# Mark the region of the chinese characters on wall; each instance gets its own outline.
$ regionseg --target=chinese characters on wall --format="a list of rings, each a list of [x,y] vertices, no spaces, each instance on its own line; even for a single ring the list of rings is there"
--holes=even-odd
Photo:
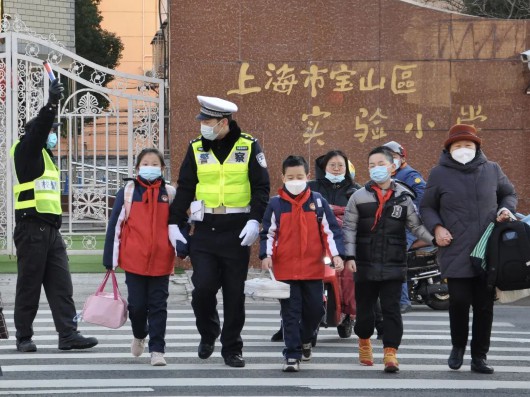
[[[331,68],[319,66],[314,63],[305,69],[297,69],[286,63],[280,65],[269,63],[266,70],[258,75],[256,71],[251,71],[250,63],[244,62],[240,67],[236,88],[227,91],[227,95],[252,95],[267,91],[271,91],[281,95],[289,96],[297,89],[309,90],[311,98],[318,98],[319,94],[325,89],[338,93],[351,94],[388,90],[395,96],[405,96],[415,93],[418,89],[418,84],[413,73],[418,70],[418,64],[397,64],[393,66],[390,76],[374,77],[375,69],[370,67],[367,71],[356,70],[344,63],[335,65]],[[365,105],[353,110],[352,119],[355,120],[352,132],[353,137],[361,143],[387,137],[385,130],[385,121],[392,117],[392,109],[369,108]],[[300,119],[305,125],[305,131],[302,136],[304,144],[309,144],[313,141],[320,146],[325,145],[325,128],[326,120],[333,120],[333,115],[331,111],[315,104],[310,113],[302,113]],[[416,139],[423,139],[425,130],[436,128],[435,122],[421,113],[417,113],[403,128],[404,133],[413,134]],[[480,130],[480,123],[488,119],[479,103],[461,107],[456,123],[474,124]],[[259,82],[263,80],[263,87]]]

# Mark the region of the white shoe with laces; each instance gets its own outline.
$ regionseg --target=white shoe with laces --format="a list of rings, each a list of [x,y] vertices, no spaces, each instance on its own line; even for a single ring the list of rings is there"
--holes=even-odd
[[[145,338],[141,339],[133,338],[132,342],[131,343],[131,352],[134,357],[139,357],[143,354],[145,347],[145,342],[146,342]]]
[[[164,358],[164,353],[158,352],[151,352],[151,365],[154,366],[166,366],[166,362]]]

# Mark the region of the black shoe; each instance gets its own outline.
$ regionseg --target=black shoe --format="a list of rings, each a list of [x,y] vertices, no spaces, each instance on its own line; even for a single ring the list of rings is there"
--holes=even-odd
[[[81,335],[77,330],[68,336],[64,337],[60,337],[58,345],[59,350],[85,349],[92,348],[98,344],[98,340],[93,337],[85,337]]]
[[[457,347],[453,346],[452,350],[448,359],[448,367],[454,370],[458,370],[461,367],[463,363],[463,359],[465,351],[465,347]]]
[[[210,357],[211,356],[213,352],[215,347],[215,343],[210,344],[202,342],[201,342],[198,347],[198,357],[202,359],[206,359]]]
[[[22,352],[36,352],[37,350],[36,344],[33,342],[31,338],[27,338],[27,339],[18,340],[16,341],[16,345],[17,351]]]
[[[411,309],[411,305],[409,304],[403,304],[401,305],[400,306],[400,310],[401,314],[404,314],[410,311]]]
[[[471,371],[480,373],[485,374],[493,374],[494,372],[494,368],[489,365],[487,363],[485,358],[472,358],[471,365]]]
[[[241,355],[239,354],[233,354],[225,357],[224,356],[224,360],[225,364],[231,367],[237,367],[235,368],[245,367],[245,361]]]
[[[342,323],[337,326],[337,330],[340,338],[347,338],[351,337],[353,326],[353,322],[350,316],[346,314],[346,316],[342,322]]]
[[[272,335],[271,340],[273,342],[280,342],[284,340],[283,337],[283,327],[280,327],[280,328],[276,333]]]

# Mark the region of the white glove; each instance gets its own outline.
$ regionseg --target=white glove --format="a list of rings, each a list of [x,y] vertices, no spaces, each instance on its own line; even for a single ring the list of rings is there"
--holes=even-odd
[[[182,234],[177,224],[171,224],[169,225],[168,226],[168,230],[169,238],[170,242],[176,250],[176,245],[178,240],[184,244],[187,244],[187,241]]]
[[[251,246],[255,242],[259,235],[259,222],[251,219],[247,222],[245,226],[240,233],[239,238],[243,238],[242,243],[241,241],[241,246]]]

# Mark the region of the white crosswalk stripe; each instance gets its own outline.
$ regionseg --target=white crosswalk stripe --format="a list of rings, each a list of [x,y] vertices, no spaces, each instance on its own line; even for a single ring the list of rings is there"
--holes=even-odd
[[[167,367],[151,367],[147,353],[138,358],[132,357],[130,351],[131,330],[129,322],[119,330],[111,330],[81,322],[80,329],[86,336],[96,336],[101,343],[95,348],[83,351],[61,351],[57,349],[57,338],[49,310],[40,311],[36,320],[34,340],[39,348],[36,353],[18,353],[15,348],[12,310],[5,310],[11,336],[9,341],[0,341],[0,363],[3,375],[0,379],[0,395],[31,395],[35,396],[72,395],[160,396],[165,395],[249,395],[272,396],[285,394],[286,390],[296,390],[298,395],[315,396],[324,391],[341,390],[341,395],[353,395],[355,391],[384,390],[402,391],[423,389],[472,391],[500,389],[527,392],[530,388],[530,331],[519,329],[509,321],[495,321],[493,325],[492,342],[488,360],[495,368],[495,374],[486,376],[469,372],[469,347],[465,359],[465,363],[460,371],[450,371],[446,365],[450,344],[449,325],[447,312],[435,312],[425,308],[405,314],[403,343],[399,350],[400,374],[392,377],[382,371],[382,342],[373,340],[375,365],[371,367],[363,367],[357,364],[356,336],[341,340],[334,328],[322,329],[311,361],[302,363],[300,374],[286,374],[282,372],[282,343],[270,342],[270,337],[279,327],[279,309],[277,305],[254,304],[249,302],[243,337],[245,343],[244,354],[247,364],[244,369],[235,369],[224,365],[220,353],[220,342],[210,360],[200,360],[197,356],[197,345],[200,339],[194,324],[195,319],[189,305],[169,310],[166,353]]]

